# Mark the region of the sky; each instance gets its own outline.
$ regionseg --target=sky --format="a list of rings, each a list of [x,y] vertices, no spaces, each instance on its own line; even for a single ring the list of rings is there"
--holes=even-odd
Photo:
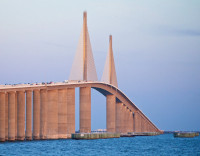
[[[113,38],[113,49],[119,89],[125,93],[160,130],[200,130],[200,19],[200,0],[105,0],[86,0],[82,1],[76,0],[71,1],[65,0],[0,0],[0,84],[6,84],[42,82],[46,82],[50,81],[59,82],[68,79],[75,54],[83,21],[83,11],[87,11],[88,28],[99,81],[102,75],[108,49],[109,41],[109,35],[112,34]],[[105,97],[96,91],[92,89],[92,129],[106,128],[106,101]],[[76,130],[79,130],[79,118],[78,114],[79,108],[78,97],[79,91],[77,87],[76,92]]]

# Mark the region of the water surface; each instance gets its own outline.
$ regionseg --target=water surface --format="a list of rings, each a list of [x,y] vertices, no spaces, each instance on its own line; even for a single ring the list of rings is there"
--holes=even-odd
[[[20,156],[27,155],[200,155],[200,137],[190,138],[174,138],[172,134],[163,134],[165,135],[153,136],[147,136],[127,138],[100,139],[98,140],[73,140],[69,139],[63,140],[56,140],[34,141],[10,142],[0,143],[0,155],[22,155]]]

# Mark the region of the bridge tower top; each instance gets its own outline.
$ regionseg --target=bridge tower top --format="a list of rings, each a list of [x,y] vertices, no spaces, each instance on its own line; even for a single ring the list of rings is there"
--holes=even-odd
[[[107,56],[105,65],[103,74],[101,80],[103,82],[105,82],[113,85],[117,87],[118,87],[117,78],[116,74],[115,65],[113,53],[112,44],[112,35],[110,35],[109,38],[109,48]]]
[[[92,81],[96,81],[98,80],[96,70],[93,56],[92,51],[89,35],[87,25],[87,12],[84,12],[83,15],[83,25],[77,49],[73,64],[72,66],[70,75],[69,80],[77,80]]]

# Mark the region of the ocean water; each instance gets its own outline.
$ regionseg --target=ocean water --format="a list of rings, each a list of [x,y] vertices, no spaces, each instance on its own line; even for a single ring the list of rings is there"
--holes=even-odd
[[[0,155],[21,155],[19,156],[28,155],[65,155],[63,156],[72,155],[87,155],[85,156],[92,155],[115,155],[113,156],[120,155],[159,155],[200,155],[200,137],[190,138],[174,138],[172,134],[163,134],[165,135],[153,136],[145,136],[126,138],[101,139],[95,140],[73,140],[69,139],[57,140],[32,141],[10,142],[0,143]]]

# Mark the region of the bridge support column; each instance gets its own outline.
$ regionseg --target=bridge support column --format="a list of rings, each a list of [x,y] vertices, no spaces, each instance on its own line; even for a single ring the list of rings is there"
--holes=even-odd
[[[75,133],[75,88],[68,88],[67,91],[67,133],[71,138],[71,133]]]
[[[140,115],[138,111],[137,111],[135,112],[134,113],[134,118],[135,128],[135,132],[141,132],[141,119]]]
[[[40,106],[41,104],[40,108],[41,106],[40,113],[40,118],[41,116],[40,123],[40,139],[46,139],[47,137],[47,113],[48,109],[47,104],[47,91],[46,89],[42,89],[41,91],[40,89]]]
[[[144,123],[144,132],[148,132],[148,122],[145,118]]]
[[[32,92],[31,90],[27,90],[26,93],[26,140],[32,140]]]
[[[58,138],[66,138],[68,137],[67,132],[67,89],[61,89],[59,90],[58,91]]]
[[[17,128],[18,124],[17,119],[18,121],[17,115],[18,115],[17,111],[18,107],[18,103],[17,100],[18,102],[17,98],[17,94],[15,94],[15,140],[17,140]]]
[[[0,142],[4,142],[5,140],[5,93],[0,93]]]
[[[133,127],[134,127],[133,123],[134,124],[133,116],[133,112],[131,111],[129,115],[129,126],[130,132],[133,132],[134,131]]]
[[[89,87],[81,87],[80,90],[80,106],[79,104],[80,112],[80,133],[91,133],[91,88]]]
[[[58,90],[48,90],[48,118],[47,139],[58,139]]]
[[[106,98],[106,116],[107,124],[106,122],[107,128],[107,132],[114,132],[116,131],[115,126],[116,128],[116,99],[115,95],[107,95]]]
[[[8,140],[10,141],[14,141],[15,139],[15,92],[9,92],[8,95]]]
[[[116,105],[116,132],[122,133],[123,129],[122,131],[123,128],[123,124],[122,126],[123,122],[123,103],[119,102],[117,102]]]
[[[40,90],[38,89],[39,90],[34,90],[33,93],[33,139],[38,140],[40,139]]]
[[[17,133],[17,140],[24,140],[25,138],[25,93],[24,91],[21,91],[17,92],[17,101],[18,105],[17,109],[18,107],[17,113],[18,111],[17,120],[18,125],[17,128],[18,128]]]
[[[5,96],[5,140],[8,140],[8,93],[6,93]]]
[[[126,133],[130,132],[129,131],[129,110],[126,106],[125,115],[125,125]]]
[[[122,132],[125,133],[127,132],[126,125],[126,109],[127,109],[125,105],[123,103],[122,116],[122,123],[123,121],[122,128]]]

